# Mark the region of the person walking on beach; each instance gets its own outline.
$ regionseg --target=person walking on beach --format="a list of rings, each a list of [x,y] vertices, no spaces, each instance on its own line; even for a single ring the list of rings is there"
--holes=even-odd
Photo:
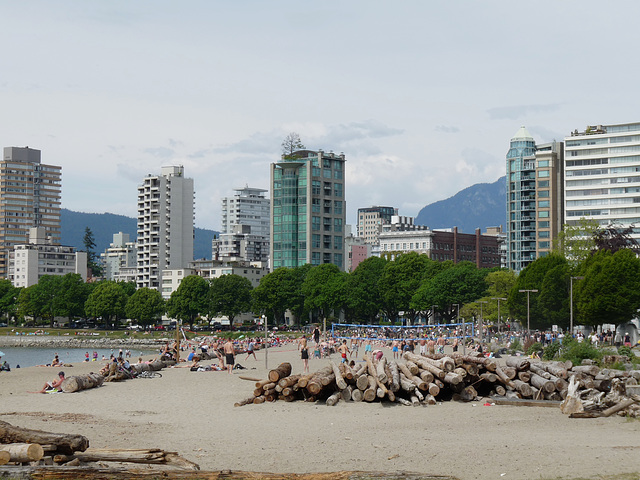
[[[247,356],[245,360],[247,360],[252,354],[257,362],[257,358],[255,354],[255,349],[254,351],[255,346],[253,340],[249,340],[249,342],[247,348]]]
[[[301,357],[303,364],[303,373],[309,373],[309,364],[308,359],[309,359],[306,335],[303,335],[299,341],[299,349],[301,353]]]
[[[235,351],[233,343],[231,339],[228,339],[223,348],[224,350],[227,368],[229,374],[232,374],[232,370],[234,366],[235,360]]]
[[[314,329],[313,334],[313,338],[316,345],[319,344],[320,336],[320,331],[317,326]]]
[[[342,344],[338,347],[338,351],[341,355],[341,363],[346,363],[347,361],[347,355],[349,352],[349,348],[348,348],[346,340],[343,340]]]

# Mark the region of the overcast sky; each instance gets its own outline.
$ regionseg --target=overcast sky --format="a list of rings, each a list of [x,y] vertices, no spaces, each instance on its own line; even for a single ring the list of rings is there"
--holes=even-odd
[[[159,174],[161,165],[184,164],[186,176],[196,179],[196,227],[220,229],[220,199],[245,185],[269,189],[269,165],[280,158],[282,140],[290,131],[298,132],[307,148],[346,153],[347,163],[346,189],[348,222],[354,223],[357,208],[378,205],[398,206],[401,214],[415,216],[423,205],[446,198],[475,183],[493,182],[503,175],[510,137],[524,124],[538,142],[558,140],[590,124],[640,122],[638,53],[640,6],[639,1],[374,1],[159,1],[0,1],[0,146],[26,146],[42,150],[42,162],[63,166],[63,207],[76,211],[117,213],[136,217],[137,186],[147,174]]]

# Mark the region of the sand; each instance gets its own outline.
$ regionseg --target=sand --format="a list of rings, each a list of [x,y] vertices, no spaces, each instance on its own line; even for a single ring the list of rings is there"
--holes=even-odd
[[[389,404],[341,403],[333,407],[305,402],[279,402],[234,407],[233,403],[252,395],[254,383],[240,379],[239,375],[266,378],[264,352],[258,352],[258,361],[239,355],[238,362],[249,368],[230,375],[225,372],[191,372],[186,368],[166,368],[161,379],[139,379],[107,384],[100,388],[71,394],[28,394],[54,377],[59,369],[31,367],[0,373],[0,419],[17,426],[56,432],[79,433],[89,437],[91,447],[130,448],[159,448],[176,452],[200,465],[203,470],[234,470],[301,473],[352,470],[393,472],[402,471],[455,476],[461,479],[526,479],[571,477],[640,472],[640,421],[616,417],[604,419],[570,419],[554,408],[495,406],[483,406],[482,402],[464,403],[447,402],[433,406],[415,408]],[[292,362],[294,373],[301,373],[302,365],[294,346],[283,346],[268,351],[270,369],[284,361]],[[80,363],[65,369],[67,376],[97,370],[95,363]],[[310,360],[311,371],[321,368],[327,360]]]

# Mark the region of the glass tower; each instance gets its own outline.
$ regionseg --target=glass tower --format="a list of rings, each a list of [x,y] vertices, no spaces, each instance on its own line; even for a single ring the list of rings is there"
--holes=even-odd
[[[344,186],[345,159],[344,154],[325,153],[321,150],[317,151],[302,150],[283,157],[281,161],[271,164],[271,239],[270,256],[272,269],[283,267],[295,267],[308,263],[316,265],[323,263],[333,263],[344,271],[344,231],[346,220],[346,210]]]
[[[536,258],[536,166],[535,155],[536,147],[534,139],[523,125],[510,141],[510,147],[506,156],[507,186],[507,259],[507,264],[510,269],[519,272]]]

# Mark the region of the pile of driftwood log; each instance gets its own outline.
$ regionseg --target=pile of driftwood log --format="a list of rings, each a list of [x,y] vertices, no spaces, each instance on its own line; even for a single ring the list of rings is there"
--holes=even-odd
[[[574,366],[570,363],[533,361],[525,357],[509,357],[502,367],[497,360],[474,353],[465,355],[457,353],[451,355],[435,354],[421,355],[405,352],[401,361],[387,361],[384,357],[378,361],[365,356],[364,362],[356,368],[332,362],[317,372],[305,375],[292,375],[290,363],[284,363],[269,372],[268,378],[257,382],[252,396],[238,402],[234,406],[281,400],[325,401],[327,405],[334,405],[340,401],[387,401],[416,406],[423,404],[431,405],[444,400],[475,401],[484,396],[510,400],[530,399],[530,405],[545,403],[556,406],[568,396],[569,380],[574,377],[581,400],[603,403],[613,388],[617,399],[623,399],[627,385],[637,385],[640,378],[640,371],[601,370],[595,365]],[[622,410],[626,414],[639,415],[634,405]],[[614,394],[608,398],[614,402]]]
[[[111,362],[98,373],[92,373],[68,377],[63,382],[60,388],[65,393],[72,393],[101,386],[106,382],[121,381],[134,378],[144,371],[159,371],[171,365],[175,365],[176,361],[159,360],[157,359],[148,363],[131,364],[129,372],[120,368],[116,362]]]
[[[89,440],[82,435],[53,433],[17,427],[0,420],[0,477],[6,475],[10,478],[20,478],[24,477],[21,467],[27,467],[27,473],[32,471],[31,467],[55,469],[57,467],[85,467],[89,469],[93,468],[98,464],[115,462],[120,463],[132,463],[156,466],[163,465],[193,470],[199,470],[198,465],[187,460],[172,452],[168,452],[158,449],[139,449],[129,450],[89,448]],[[113,466],[115,472],[122,469]]]

